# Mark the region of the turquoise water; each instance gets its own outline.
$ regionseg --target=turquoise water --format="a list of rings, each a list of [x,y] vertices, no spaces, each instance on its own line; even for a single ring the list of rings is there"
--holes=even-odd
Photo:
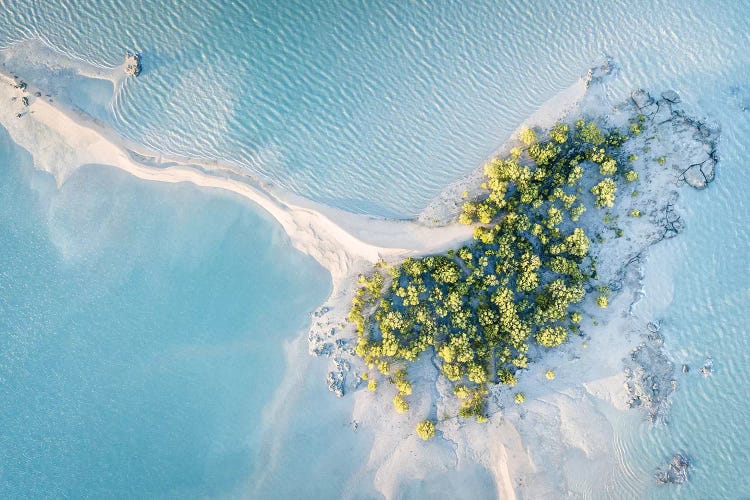
[[[750,243],[750,181],[745,173],[750,139],[750,18],[744,2],[491,2],[225,2],[206,0],[169,4],[157,1],[0,2],[0,46],[38,36],[57,50],[98,66],[118,65],[126,48],[143,52],[145,73],[119,90],[101,114],[121,135],[158,151],[225,160],[279,186],[336,206],[376,215],[414,215],[449,182],[476,168],[523,119],[608,53],[622,69],[612,97],[623,97],[635,87],[679,90],[689,112],[716,120],[723,128],[718,178],[707,192],[683,192],[687,229],[680,237],[655,248],[648,262],[646,297],[637,308],[662,320],[667,343],[677,362],[689,362],[695,370],[680,382],[668,426],[621,429],[624,454],[635,474],[617,483],[615,497],[733,498],[750,495],[750,486],[743,474],[750,462],[745,414],[750,413],[746,364],[750,270],[746,258]],[[271,397],[273,387],[258,386],[256,365],[282,372],[279,341],[305,327],[305,313],[325,296],[327,277],[288,248],[278,254],[304,270],[268,258],[286,244],[276,228],[236,202],[185,187],[147,186],[107,170],[90,168],[75,177],[59,192],[15,153],[2,178],[2,329],[11,333],[2,340],[3,400],[1,423],[20,430],[11,446],[1,446],[0,485],[59,492],[58,483],[43,480],[43,474],[65,476],[65,488],[90,487],[95,494],[112,485],[147,496],[190,494],[225,496],[242,492],[300,494],[313,482],[321,496],[339,496],[343,475],[365,458],[356,454],[345,436],[319,456],[314,451],[345,426],[346,402],[334,401],[338,417],[315,428],[315,416],[296,410],[290,436],[279,436],[279,460],[300,482],[286,482],[279,472],[250,491],[245,479],[254,477],[251,444],[235,449],[229,443],[257,443],[249,418]],[[676,489],[654,487],[652,471],[678,450],[689,454],[697,465],[690,483]],[[294,404],[303,409],[328,395],[311,378]],[[708,354],[715,360],[715,375],[706,380],[694,372]],[[243,355],[226,345],[251,345],[272,334],[261,350]],[[50,430],[40,415],[59,415],[61,424]],[[85,101],[98,105],[103,89],[94,87]],[[196,363],[165,362],[154,351]],[[199,265],[219,274],[193,276]],[[159,424],[143,430],[144,414]],[[259,295],[253,283],[264,283],[268,293]],[[99,447],[106,435],[118,446]],[[99,343],[83,332],[103,332]],[[191,440],[172,429],[188,428]],[[227,261],[243,269],[222,270]],[[205,436],[207,421],[217,433]]]
[[[646,270],[649,279],[645,290],[646,298],[636,309],[661,320],[667,348],[678,367],[685,362],[692,368],[688,376],[678,376],[679,389],[675,394],[667,425],[654,428],[644,425],[640,432],[628,432],[623,438],[628,443],[628,458],[645,476],[679,450],[692,457],[695,467],[692,480],[675,491],[669,488],[657,488],[651,493],[658,498],[746,498],[750,493],[750,479],[746,474],[750,461],[750,434],[748,428],[750,377],[747,367],[747,353],[750,346],[750,316],[747,304],[750,299],[750,267],[747,258],[750,247],[750,233],[747,222],[750,218],[750,180],[747,175],[747,155],[750,132],[750,93],[750,67],[746,67],[733,81],[744,82],[742,94],[733,90],[704,96],[703,101],[709,104],[723,127],[721,150],[720,176],[707,192],[686,191],[682,197],[682,205],[686,206],[687,230],[678,237],[654,248]],[[709,355],[714,361],[713,375],[706,379],[697,372]]]
[[[110,120],[123,135],[156,150],[226,160],[280,186],[335,206],[378,215],[413,216],[449,182],[476,168],[539,105],[569,85],[608,52],[623,66],[624,87],[676,85],[692,103],[706,90],[727,85],[725,74],[750,63],[747,10],[743,2],[598,2],[529,2],[491,1],[465,2],[267,1],[229,2],[206,0],[165,4],[161,1],[78,1],[11,0],[0,17],[0,46],[31,36],[40,37],[62,52],[100,66],[120,65],[125,49],[139,49],[144,55],[144,72],[137,81],[128,81],[110,109]]]
[[[186,498],[245,495],[247,478],[265,463],[259,452],[261,415],[284,372],[283,341],[301,333],[307,326],[307,314],[330,292],[328,274],[310,259],[293,250],[279,227],[237,199],[181,185],[145,183],[106,167],[84,167],[58,191],[49,176],[34,171],[27,153],[15,147],[0,128],[0,235],[0,429],[0,498],[128,498],[139,497]]]

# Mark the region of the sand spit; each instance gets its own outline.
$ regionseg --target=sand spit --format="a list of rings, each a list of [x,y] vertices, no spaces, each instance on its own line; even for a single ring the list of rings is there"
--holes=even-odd
[[[362,263],[374,263],[380,259],[436,252],[456,245],[470,237],[470,230],[457,224],[435,227],[407,221],[389,222],[319,206],[311,201],[271,192],[259,183],[218,169],[209,162],[167,158],[141,151],[124,141],[118,141],[110,130],[82,110],[66,107],[64,103],[47,97],[46,92],[20,77],[3,71],[0,75],[0,101],[6,103],[0,110],[0,121],[15,142],[32,153],[36,167],[53,175],[60,186],[72,172],[82,165],[101,164],[119,168],[140,179],[171,183],[189,182],[201,187],[226,190],[248,199],[273,216],[282,226],[297,249],[311,256],[332,273],[335,290]]]

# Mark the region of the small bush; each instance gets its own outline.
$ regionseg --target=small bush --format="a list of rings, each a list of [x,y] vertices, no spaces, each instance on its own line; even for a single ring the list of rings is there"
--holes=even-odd
[[[637,180],[638,178],[638,173],[632,170],[629,171],[625,173],[625,178],[627,182],[633,182]]]
[[[519,133],[519,138],[525,145],[529,146],[537,142],[536,132],[532,129],[528,127],[524,127]]]
[[[425,420],[418,423],[416,429],[417,434],[421,439],[426,441],[434,437],[435,433],[435,426],[433,422],[429,420]]]
[[[401,413],[406,413],[409,409],[409,405],[407,401],[400,395],[396,395],[393,399],[393,404],[396,412]]]

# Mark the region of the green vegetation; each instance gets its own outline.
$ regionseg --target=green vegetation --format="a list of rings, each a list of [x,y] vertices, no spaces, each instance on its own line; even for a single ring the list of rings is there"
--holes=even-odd
[[[641,216],[641,214],[640,210],[636,209],[632,209],[631,211],[630,209],[629,215],[632,217],[637,218]]]
[[[634,135],[640,135],[643,129],[643,125],[645,122],[645,115],[639,114],[636,118],[631,120],[629,130]]]
[[[613,179],[609,178],[605,178],[593,187],[591,188],[591,192],[595,195],[596,199],[595,203],[597,208],[612,207],[615,201],[616,185]]]
[[[625,173],[625,178],[628,183],[636,181],[638,178],[638,173],[632,170],[629,171]]]
[[[545,374],[546,378],[549,380],[554,380],[556,376],[555,372],[552,370],[547,370]]]
[[[664,165],[666,162],[666,157],[662,156],[658,158],[657,159],[657,163],[660,165]]]
[[[572,334],[577,334],[582,316],[576,307],[586,295],[586,285],[596,280],[595,263],[589,254],[590,238],[577,222],[587,208],[613,207],[617,190],[615,179],[623,180],[635,172],[624,173],[617,167],[625,161],[621,148],[627,137],[617,130],[602,131],[594,122],[581,119],[572,127],[559,123],[546,135],[527,128],[518,135],[525,147],[512,149],[509,157],[492,159],[485,167],[484,195],[464,203],[460,221],[474,226],[474,242],[446,254],[407,259],[394,266],[377,265],[370,275],[361,276],[349,316],[358,333],[356,352],[370,369],[368,388],[375,389],[374,379],[379,373],[399,391],[392,401],[397,412],[407,412],[412,388],[407,377],[408,367],[425,351],[434,352],[442,375],[452,382],[454,393],[460,401],[459,416],[485,422],[488,385],[500,383],[512,388],[517,382],[517,372],[527,367],[529,346],[534,342],[545,349],[560,345]],[[598,304],[607,303],[608,291],[600,286]],[[519,392],[514,398],[519,404],[526,398]],[[584,191],[584,177],[594,200]]]
[[[409,408],[408,402],[404,399],[402,395],[398,394],[393,398],[394,409],[398,413],[406,413]]]
[[[536,142],[536,134],[534,130],[530,128],[526,127],[521,130],[519,134],[519,138],[526,146],[530,146]]]
[[[514,395],[514,400],[516,404],[521,404],[525,402],[525,397],[524,393],[520,392],[519,392]]]
[[[435,426],[433,422],[429,420],[425,420],[420,422],[419,422],[416,428],[416,432],[421,439],[426,441],[434,437],[435,433]]]
[[[607,308],[609,304],[609,297],[610,291],[608,287],[604,286],[600,286],[598,289],[599,294],[596,299],[597,305],[601,308]]]

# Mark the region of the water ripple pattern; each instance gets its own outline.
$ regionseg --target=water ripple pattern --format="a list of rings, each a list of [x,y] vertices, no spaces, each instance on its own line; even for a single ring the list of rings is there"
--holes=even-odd
[[[694,0],[685,2],[514,1],[436,2],[332,1],[243,1],[197,0],[181,2],[115,0],[50,2],[46,0],[0,0],[0,48],[24,39],[38,39],[68,55],[104,68],[120,64],[125,50],[134,48],[143,54],[144,72],[120,88],[106,117],[120,134],[160,152],[226,161],[264,180],[327,204],[371,215],[402,217],[417,214],[444,187],[480,165],[529,114],[573,82],[606,53],[621,66],[621,77],[611,91],[623,96],[636,87],[678,90],[690,114],[708,115],[722,126],[721,159],[717,180],[707,192],[684,191],[682,198],[687,226],[685,233],[652,249],[646,274],[652,278],[636,308],[649,308],[662,323],[668,348],[678,364],[687,361],[693,368],[689,376],[680,377],[668,426],[654,427],[625,417],[618,427],[613,447],[624,467],[610,489],[614,498],[738,498],[750,494],[747,421],[750,380],[747,368],[749,311],[750,183],[747,172],[750,131],[750,21],[746,2]],[[691,481],[678,489],[656,486],[652,473],[678,450],[688,453],[696,466]],[[715,374],[703,379],[696,371],[708,355],[714,357]]]
[[[741,45],[721,42],[717,33],[742,23],[746,13],[732,3],[708,10],[708,2],[676,9],[661,1],[652,4],[539,2],[535,5],[512,2],[354,2],[222,2],[211,0],[165,4],[155,0],[134,3],[125,0],[55,2],[38,1],[4,2],[0,22],[0,46],[34,36],[67,54],[99,66],[118,65],[126,48],[140,50],[144,57],[144,73],[118,96],[110,117],[118,131],[133,140],[164,153],[223,160],[276,185],[341,208],[383,216],[413,216],[447,184],[474,169],[504,141],[510,132],[543,102],[568,86],[605,52],[613,55],[627,70],[626,85],[687,81],[698,72],[720,73],[727,61],[749,57],[740,53]]]

